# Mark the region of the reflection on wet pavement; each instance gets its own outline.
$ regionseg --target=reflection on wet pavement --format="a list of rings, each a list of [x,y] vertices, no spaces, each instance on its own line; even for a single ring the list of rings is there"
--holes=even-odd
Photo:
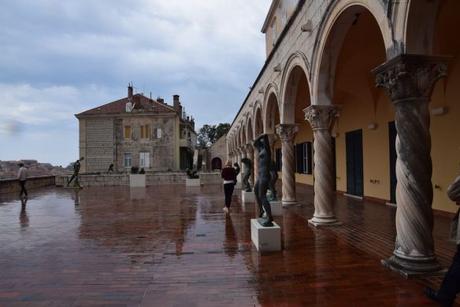
[[[85,306],[89,305],[144,306],[212,306],[295,305],[342,306],[346,305],[365,306],[376,303],[391,306],[406,306],[429,303],[421,293],[422,285],[401,277],[382,268],[378,257],[354,246],[332,230],[308,228],[306,220],[313,210],[310,204],[286,210],[284,216],[275,218],[276,222],[282,226],[284,251],[260,255],[250,243],[250,220],[255,214],[255,206],[246,204],[243,209],[238,196],[234,197],[231,216],[227,217],[223,214],[223,192],[220,186],[187,189],[181,186],[160,186],[143,189],[131,189],[127,187],[86,188],[80,191],[54,188],[39,190],[23,206],[18,200],[0,200],[0,306]]]

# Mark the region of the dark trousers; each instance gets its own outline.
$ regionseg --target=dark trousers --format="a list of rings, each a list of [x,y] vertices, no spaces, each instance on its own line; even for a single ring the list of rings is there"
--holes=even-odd
[[[453,261],[448,271],[445,276],[440,289],[439,290],[437,296],[439,301],[441,302],[442,306],[452,306],[456,298],[456,294],[460,292],[460,245],[457,245],[457,250],[454,256]]]
[[[25,187],[26,181],[24,180],[20,181],[19,181],[21,189],[20,191],[20,195],[18,196],[22,197],[23,193],[26,197],[28,195],[27,191]]]
[[[227,183],[229,184],[224,184],[225,202],[225,206],[228,208],[230,208],[232,196],[234,189],[235,184],[233,183]]]

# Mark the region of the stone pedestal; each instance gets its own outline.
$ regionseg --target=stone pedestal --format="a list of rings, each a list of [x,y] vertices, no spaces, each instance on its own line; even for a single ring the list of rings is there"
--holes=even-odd
[[[130,174],[129,177],[129,181],[130,187],[146,187],[146,175],[144,174]]]
[[[281,201],[270,201],[271,208],[271,212],[273,216],[282,216],[283,214],[283,206]]]
[[[187,178],[186,179],[186,186],[189,187],[197,187],[201,186],[201,182],[200,178],[193,179]]]
[[[254,203],[255,201],[255,196],[254,192],[250,192],[242,191],[242,203]]]
[[[251,219],[251,239],[253,243],[259,252],[272,251],[281,251],[281,228],[273,221],[274,227],[264,227],[255,219]]]
[[[237,176],[237,183],[235,185],[235,189],[241,189],[242,185],[242,180],[241,171]]]

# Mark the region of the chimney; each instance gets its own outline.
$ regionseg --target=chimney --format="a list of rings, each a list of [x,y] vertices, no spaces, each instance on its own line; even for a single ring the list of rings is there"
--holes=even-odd
[[[133,86],[134,85],[130,84],[128,86],[128,100],[132,100],[133,94]]]
[[[177,114],[182,118],[182,107],[180,101],[180,96],[178,95],[173,95],[173,106]]]
[[[158,97],[157,99],[157,103],[158,102],[162,104],[164,104],[164,99],[160,97]]]

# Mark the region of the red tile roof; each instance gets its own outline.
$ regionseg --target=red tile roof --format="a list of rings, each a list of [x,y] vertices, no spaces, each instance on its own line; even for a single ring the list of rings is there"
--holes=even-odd
[[[159,102],[144,96],[141,94],[136,94],[133,96],[134,110],[141,110],[145,113],[176,113],[173,107]],[[95,115],[102,115],[113,114],[126,113],[126,105],[128,102],[128,97],[125,98],[85,111],[76,115],[76,116]]]

